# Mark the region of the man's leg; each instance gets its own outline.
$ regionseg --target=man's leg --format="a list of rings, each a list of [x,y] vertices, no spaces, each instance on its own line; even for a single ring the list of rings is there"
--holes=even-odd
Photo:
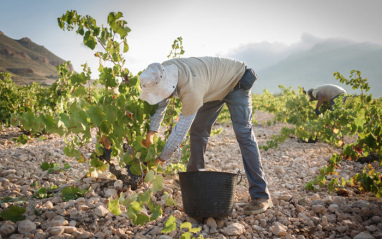
[[[191,146],[190,148],[191,154],[187,168],[187,171],[197,171],[204,168],[204,155],[206,148],[207,143],[209,138],[212,125],[215,121],[219,114],[222,108],[224,103],[221,101],[206,102],[198,111],[194,120],[191,126],[190,133],[190,140]]]
[[[249,191],[252,201],[244,210],[249,212],[246,214],[254,214],[263,212],[269,207],[273,206],[271,201],[269,192],[267,186],[267,184],[261,163],[261,157],[255,136],[252,127],[252,102],[251,95],[249,90],[235,89],[226,96],[224,100],[226,102],[229,109],[236,137],[239,144],[242,156],[244,168],[249,182]]]

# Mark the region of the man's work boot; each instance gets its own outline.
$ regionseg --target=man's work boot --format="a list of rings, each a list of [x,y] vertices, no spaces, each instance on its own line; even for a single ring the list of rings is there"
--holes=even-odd
[[[249,203],[248,202],[244,208],[244,214],[247,215],[253,215],[257,214],[262,213],[268,209],[269,208],[273,207],[273,204],[271,199],[261,198],[253,198]]]

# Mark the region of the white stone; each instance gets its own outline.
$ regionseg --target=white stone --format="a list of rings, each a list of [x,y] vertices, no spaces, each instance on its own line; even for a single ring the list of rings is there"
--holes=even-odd
[[[328,210],[331,212],[337,212],[341,211],[338,205],[336,204],[331,204],[330,206],[329,204]]]
[[[103,217],[104,216],[109,212],[108,209],[107,209],[103,206],[101,205],[99,206],[94,209],[94,214],[99,217]]]
[[[287,233],[287,227],[284,225],[280,223],[276,222],[270,227],[271,232],[275,235],[278,236],[285,236]]]
[[[224,234],[228,235],[229,236],[239,236],[245,233],[245,228],[242,224],[238,223],[233,223],[226,227],[222,230]]]
[[[312,208],[313,211],[317,213],[323,213],[325,211],[325,207],[321,205],[313,205]]]
[[[53,221],[52,219],[51,225],[54,226],[64,226],[68,225],[68,221],[64,218],[60,217],[56,217]]]
[[[375,239],[375,237],[366,232],[362,232],[358,234],[352,239]]]
[[[67,202],[66,203],[63,207],[63,209],[67,209],[71,207],[74,207],[75,203],[75,201],[73,200],[71,200]]]
[[[72,220],[69,222],[69,226],[75,227],[77,223],[75,220]]]
[[[48,201],[44,204],[46,210],[47,209],[53,209],[54,207],[53,203],[50,201]]]
[[[278,165],[277,164],[274,168],[275,173],[277,174],[281,174],[285,173],[285,172],[284,168]]]
[[[18,226],[18,232],[22,234],[27,235],[31,233],[36,229],[36,225],[35,223],[30,221],[31,220],[26,219],[26,220],[21,221]]]
[[[118,191],[117,193],[117,190],[113,189],[107,189],[105,192],[105,197],[110,198],[108,197],[112,197],[116,195],[117,195]]]
[[[14,232],[15,232],[16,228],[16,226],[13,222],[7,221],[0,227],[0,235],[5,235],[5,236],[10,234]]]
[[[49,227],[48,232],[51,233],[49,234],[53,236],[62,235],[60,234],[64,233],[64,227],[62,226],[55,226],[50,228]]]
[[[215,229],[217,228],[217,224],[214,218],[210,217],[209,217],[206,222],[206,224],[210,229],[215,228]]]
[[[82,211],[86,211],[89,210],[89,206],[84,204],[80,204],[79,206],[78,204],[78,210]]]
[[[10,175],[11,174],[15,174],[16,172],[16,170],[14,169],[10,169],[2,171],[1,175],[5,177],[6,176]]]
[[[276,197],[280,200],[288,201],[292,199],[293,196],[287,192],[277,192],[276,195]]]
[[[116,180],[114,183],[114,188],[118,190],[122,190],[123,186],[123,182],[120,180]]]

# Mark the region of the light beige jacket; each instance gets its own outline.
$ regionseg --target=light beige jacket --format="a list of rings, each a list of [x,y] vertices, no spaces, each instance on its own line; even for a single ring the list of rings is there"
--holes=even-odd
[[[182,104],[182,115],[187,116],[194,114],[204,103],[212,101],[221,100],[233,89],[244,74],[246,69],[246,63],[227,58],[211,57],[194,57],[190,58],[177,58],[166,61],[161,64],[166,65],[175,64],[179,70],[177,92]]]

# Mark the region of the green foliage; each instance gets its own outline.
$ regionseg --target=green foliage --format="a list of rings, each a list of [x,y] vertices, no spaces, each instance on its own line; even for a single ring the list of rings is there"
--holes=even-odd
[[[63,168],[59,168],[59,164],[57,163],[53,163],[43,162],[40,167],[42,170],[47,171],[49,172],[47,173],[54,173],[62,171],[67,170],[71,167],[70,166],[68,163],[65,163]]]
[[[14,198],[9,196],[5,196],[5,197],[0,198],[0,203],[6,202],[9,203],[7,202],[20,203],[24,203],[28,201],[28,199],[27,198],[23,196],[24,197],[18,197]]]
[[[178,38],[174,40],[171,51],[167,57],[168,58],[180,58],[185,52],[183,48],[183,41],[182,37],[178,37]]]
[[[3,211],[2,211],[0,215],[3,220],[8,220],[16,223],[17,221],[21,221],[25,219],[26,217],[21,214],[23,214],[27,211],[26,210],[24,207],[12,205],[13,206],[11,206]]]
[[[74,185],[72,186],[68,186],[63,188],[62,191],[62,197],[64,201],[67,201],[74,200],[80,197],[84,197],[85,194],[91,190],[91,188],[87,189],[89,190],[83,189],[81,189]]]
[[[166,220],[165,225],[163,229],[162,228],[162,233],[170,233],[171,231],[175,231],[177,227],[176,226],[176,219],[175,217],[171,215],[167,221]]]
[[[362,173],[359,173],[354,176],[354,182],[359,184],[359,188],[361,191],[372,192],[376,193],[376,197],[382,197],[382,175],[380,172],[376,172],[374,168],[373,168],[371,164],[365,166]]]
[[[36,190],[35,194],[32,196],[38,199],[49,198],[47,197],[52,197],[57,190],[58,189],[57,185],[53,185],[48,188],[43,187]]]
[[[199,233],[201,230],[201,228],[194,228],[190,222],[185,222],[180,225],[180,229],[186,229],[188,230],[181,235],[181,239],[188,239],[195,238],[193,235]],[[162,228],[162,233],[169,233],[176,230],[177,228],[176,219],[175,217],[171,215],[167,220],[163,229]],[[203,235],[199,235],[197,238],[201,238],[200,239],[204,238]]]
[[[352,89],[361,89],[362,95],[364,90],[366,92],[370,90],[370,87],[368,83],[366,78],[362,78],[361,76],[361,72],[357,70],[352,70],[350,73],[349,79],[347,79],[342,75],[338,72],[334,72],[333,76],[342,83],[344,83],[347,85],[351,85],[352,87]]]
[[[11,118],[12,114],[18,114],[35,111],[38,112],[48,111],[54,109],[55,105],[54,99],[52,99],[52,93],[49,88],[43,87],[35,83],[27,86],[17,86],[12,80],[10,74],[4,72],[0,72],[0,122],[8,124],[11,123]],[[13,121],[17,121],[17,119],[12,119]]]
[[[23,134],[19,135],[17,138],[13,138],[12,141],[23,144],[26,144],[30,139],[27,135]]]
[[[107,17],[107,26],[99,26],[94,18],[90,16],[81,16],[75,10],[65,12],[58,20],[58,25],[62,30],[74,31],[82,37],[83,44],[90,49],[95,51],[94,56],[99,59],[98,79],[91,79],[92,70],[84,63],[82,72],[69,71],[71,63],[67,62],[57,67],[59,78],[51,87],[43,88],[36,84],[26,87],[18,87],[10,80],[10,75],[2,74],[0,101],[1,122],[8,122],[15,126],[19,126],[22,130],[32,136],[43,133],[52,134],[57,134],[65,138],[64,152],[67,156],[76,158],[78,162],[88,163],[89,167],[87,174],[94,171],[103,172],[107,169],[119,179],[132,183],[132,177],[123,174],[115,167],[117,163],[120,167],[129,166],[132,173],[142,178],[144,189],[126,199],[123,195],[118,198],[109,200],[109,210],[116,215],[120,214],[120,205],[124,205],[133,223],[142,225],[151,220],[155,220],[162,215],[162,208],[151,200],[153,194],[163,189],[163,169],[152,164],[164,147],[165,142],[155,136],[153,144],[146,148],[140,144],[149,127],[150,116],[154,113],[157,106],[153,106],[139,99],[140,89],[139,75],[132,75],[126,67],[124,55],[129,49],[127,42],[127,37],[130,30],[121,12],[111,12]],[[169,125],[167,132],[169,134],[180,113],[180,99],[173,99],[171,105],[168,109],[169,113],[163,124]],[[74,186],[63,187],[61,194],[64,201],[73,200],[79,197],[83,197],[88,190]],[[174,42],[169,57],[179,57],[184,54],[182,38],[178,37]],[[57,163],[44,162],[41,166],[42,170],[46,170],[50,173],[56,173],[69,168],[67,164],[61,169]],[[91,132],[96,132],[97,141],[95,149],[88,157],[84,150],[84,146],[92,141],[93,137]],[[45,198],[51,196],[55,189],[40,188],[35,191],[35,198]],[[189,154],[189,145],[185,142],[182,152],[184,161]],[[166,205],[177,205],[170,194],[166,198]],[[28,137],[22,134],[16,141],[24,144]],[[185,170],[184,165],[173,166],[174,170]],[[142,210],[145,206],[150,210],[149,216]]]
[[[119,198],[115,198],[117,199],[112,200],[114,199],[109,199],[108,203],[108,207],[109,211],[115,215],[117,215],[117,216],[121,214],[120,207]]]
[[[336,169],[343,159],[354,160],[372,155],[376,155],[377,159],[382,163],[382,147],[381,143],[382,135],[381,123],[382,111],[382,99],[373,99],[371,95],[365,95],[363,91],[367,92],[370,88],[367,82],[367,79],[363,79],[360,72],[352,70],[351,73],[351,80],[347,79],[337,72],[333,74],[340,82],[350,85],[355,89],[361,88],[362,94],[359,96],[348,96],[344,105],[343,102],[343,96],[336,98],[333,110],[326,110],[330,107],[323,105],[320,109],[321,114],[318,117],[314,112],[315,102],[310,102],[300,87],[297,92],[283,86],[280,86],[282,93],[277,96],[270,94],[266,89],[262,95],[253,95],[253,104],[255,109],[268,111],[275,114],[275,120],[282,122],[291,124],[293,127],[283,127],[279,135],[275,135],[265,144],[258,147],[267,150],[278,147],[278,144],[283,142],[290,137],[297,137],[306,142],[312,139],[327,143],[342,149],[342,153],[333,155],[329,160],[328,165],[321,169],[320,174],[313,180],[308,183],[305,188],[309,190],[317,190],[316,185],[323,186],[327,185],[330,191],[342,189],[346,185],[354,185],[354,183],[362,183],[361,190],[375,192],[377,197],[381,196],[379,185],[378,173],[372,170],[367,173],[359,174],[354,178],[348,181],[332,179],[328,184],[326,175],[338,174]],[[345,136],[356,137],[356,142],[346,145],[343,140]]]
[[[109,210],[119,213],[119,205],[124,205],[127,209],[127,213],[129,217],[132,221],[134,225],[143,225],[149,221],[155,220],[162,215],[162,210],[161,205],[158,205],[152,202],[151,198],[154,192],[163,190],[163,176],[154,171],[150,170],[145,176],[145,181],[149,186],[142,191],[136,194],[134,194],[129,198],[125,198],[125,196],[122,192],[118,200],[118,204],[115,200],[113,204],[109,204]],[[148,207],[150,214],[148,215],[143,212],[144,207]]]

